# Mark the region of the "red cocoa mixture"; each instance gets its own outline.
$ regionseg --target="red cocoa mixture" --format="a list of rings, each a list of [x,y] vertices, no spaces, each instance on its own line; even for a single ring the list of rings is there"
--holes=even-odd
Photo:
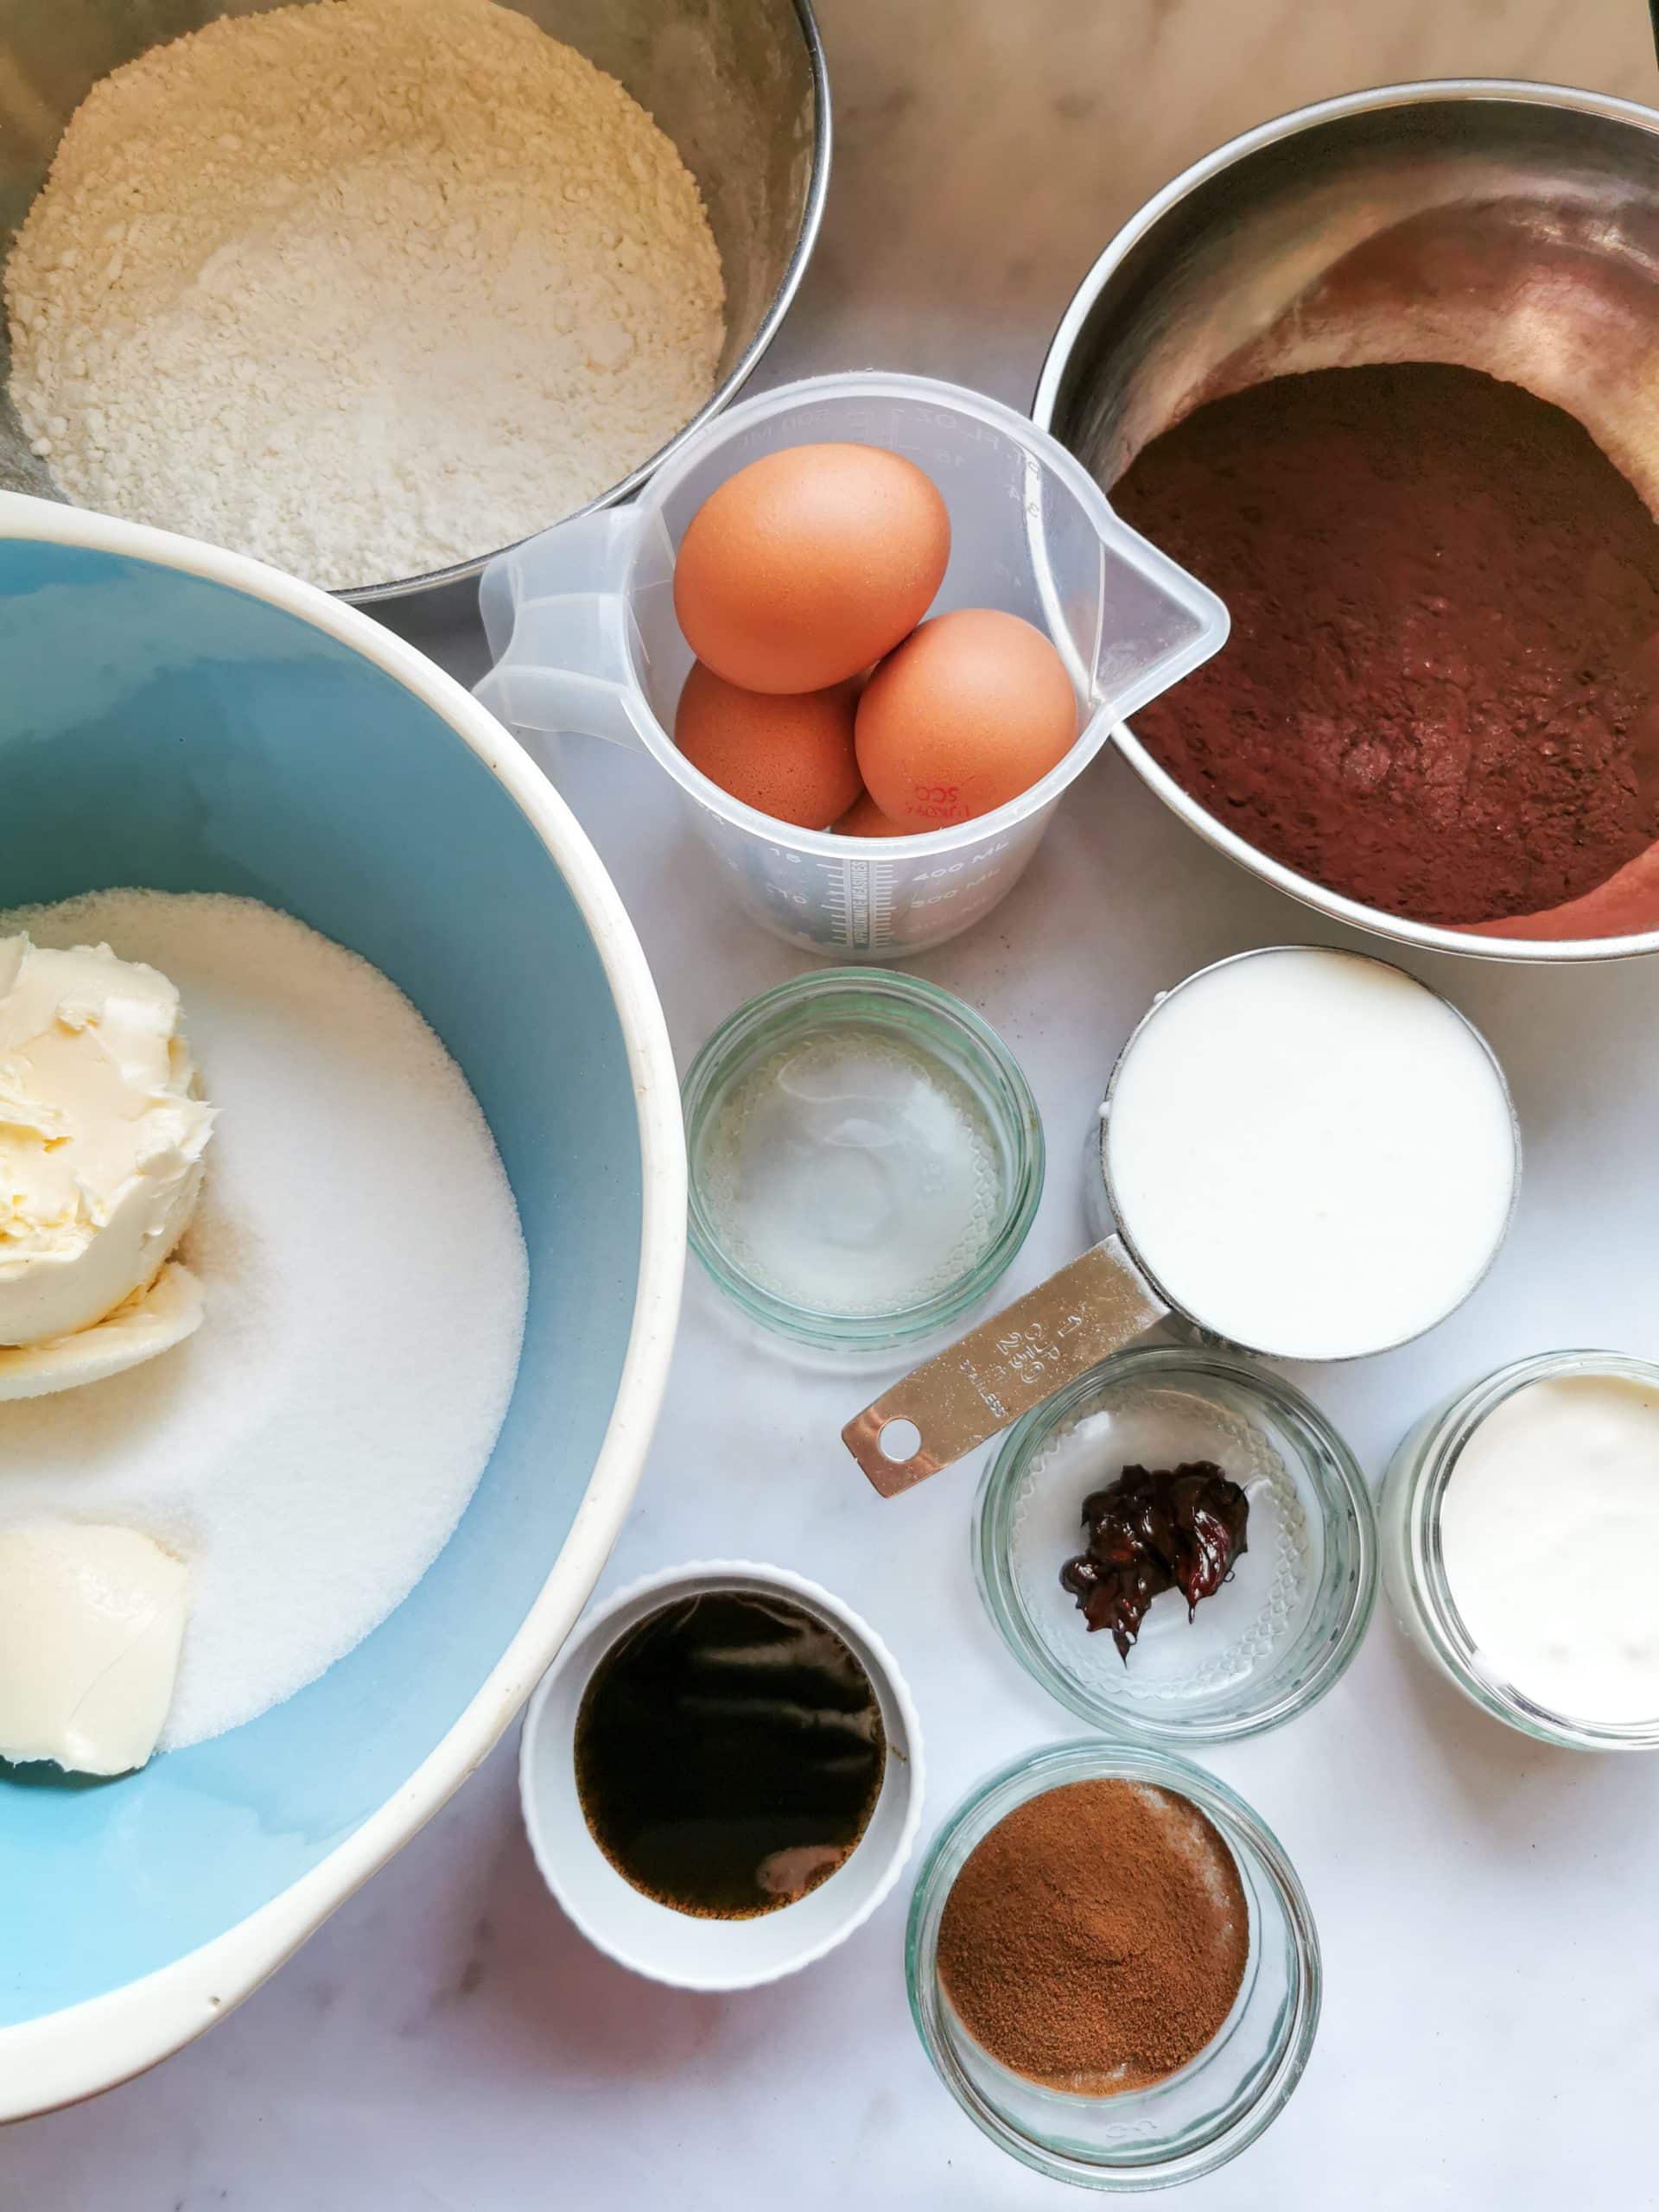
[[[1134,720],[1147,750],[1208,810],[1265,853],[1336,891],[1402,917],[1446,925],[1540,912],[1592,889],[1659,839],[1659,718],[1638,656],[1659,630],[1659,530],[1632,486],[1572,416],[1518,387],[1459,366],[1411,362],[1282,376],[1202,406],[1141,453],[1111,495],[1123,517],[1218,591],[1231,612],[1231,637],[1220,654]]]

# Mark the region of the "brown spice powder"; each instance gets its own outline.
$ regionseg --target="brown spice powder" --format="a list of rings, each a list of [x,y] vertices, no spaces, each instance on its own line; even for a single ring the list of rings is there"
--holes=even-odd
[[[1047,2087],[1105,2095],[1149,2086],[1184,2067],[1215,2037],[1242,1984],[1248,1953],[1248,1907],[1234,1856],[1211,1821],[1185,1797],[1153,1786],[1106,1777],[1064,1784],[1028,1801],[1007,1815],[974,1849],[954,1883],[942,1914],[937,1961],[944,1991],[967,2031],[1002,2065]]]

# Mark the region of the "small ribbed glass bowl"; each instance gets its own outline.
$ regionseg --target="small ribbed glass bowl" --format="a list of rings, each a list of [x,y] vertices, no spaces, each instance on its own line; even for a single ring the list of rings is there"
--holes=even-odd
[[[1444,1567],[1440,1520],[1441,1503],[1459,1456],[1481,1424],[1516,1393],[1537,1381],[1605,1375],[1659,1390],[1659,1365],[1612,1351],[1574,1349],[1524,1357],[1487,1375],[1426,1414],[1402,1441],[1385,1475],[1379,1512],[1382,1574],[1392,1609],[1409,1638],[1475,1705],[1529,1737],[1562,1748],[1586,1751],[1659,1751],[1659,1722],[1600,1723],[1562,1715],[1538,1704],[1506,1680],[1478,1649],[1453,1599]]]
[[[749,1319],[805,1347],[840,1356],[878,1355],[946,1331],[988,1295],[1025,1242],[1043,1186],[1045,1152],[1040,1118],[1024,1073],[995,1031],[958,998],[917,978],[879,969],[855,967],[809,972],[747,1002],[709,1038],[688,1071],[683,1088],[689,1159],[689,1239],[693,1250],[715,1283]],[[741,1086],[781,1052],[833,1037],[837,1028],[891,1042],[898,1056],[927,1060],[969,1096],[989,1155],[983,1230],[964,1265],[918,1297],[852,1312],[817,1306],[762,1279],[721,1221],[721,1182],[730,1178],[733,1141],[721,1128]],[[847,1249],[855,1252],[861,1223],[849,1217]]]
[[[1092,1740],[1047,1746],[1003,1768],[981,1783],[945,1821],[918,1875],[907,1924],[906,1972],[912,2019],[938,2076],[977,2126],[1014,2157],[1050,2177],[1104,2191],[1145,2190],[1189,2181],[1224,2164],[1257,2138],[1283,2107],[1306,2067],[1319,2017],[1321,1975],[1318,1936],[1302,1885],[1279,1842],[1242,1798],[1189,1762],[1154,1750]],[[1069,1783],[1108,1777],[1154,1785],[1185,1797],[1209,1819],[1233,1853],[1249,1908],[1249,1955],[1239,1993],[1217,2037],[1183,2069],[1150,2088],[1101,2097],[1045,2088],[1005,2069],[967,2033],[941,1986],[936,1957],[940,1923],[949,1891],[973,1849],[1008,1813],[1031,1798]]]
[[[1308,1707],[1336,1682],[1354,1656],[1370,1619],[1376,1592],[1376,1538],[1370,1497],[1357,1463],[1318,1408],[1288,1382],[1249,1357],[1206,1349],[1144,1345],[1116,1355],[1022,1418],[982,1478],[973,1527],[974,1569],[983,1601],[1005,1643],[1027,1672],[1073,1713],[1113,1737],[1173,1747],[1244,1738],[1277,1726]],[[1247,1548],[1230,1580],[1198,1606],[1191,1622],[1179,1590],[1154,1599],[1126,1662],[1106,1630],[1092,1631],[1058,1578],[1064,1561],[1084,1549],[1083,1500],[1135,1464],[1169,1468],[1182,1460],[1211,1459],[1249,1497]]]

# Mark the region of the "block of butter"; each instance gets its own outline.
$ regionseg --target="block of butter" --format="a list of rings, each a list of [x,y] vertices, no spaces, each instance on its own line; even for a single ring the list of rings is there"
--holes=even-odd
[[[175,985],[152,967],[118,957],[106,944],[59,950],[36,946],[23,934],[0,938],[0,1401],[60,1391],[104,1379],[172,1349],[200,1325],[203,1303],[199,1284],[173,1255],[196,1205],[215,1110],[203,1101]]]
[[[16,1763],[48,1760],[72,1771],[94,1775],[121,1774],[144,1764],[153,1751],[171,1701],[186,1617],[189,1571],[185,1563],[142,1533],[118,1526],[65,1521],[0,1529],[0,1757]]]
[[[168,1261],[146,1291],[138,1291],[99,1322],[60,1338],[16,1347],[0,1344],[0,1402],[49,1395],[108,1378],[152,1358],[186,1339],[201,1325],[204,1299],[198,1278],[178,1261]]]
[[[188,1224],[197,1199],[215,1110],[201,1099],[175,985],[150,966],[118,958],[106,944],[58,950],[37,947],[22,935],[0,938],[0,1345],[20,1347],[56,1340],[96,1324],[154,1281]]]

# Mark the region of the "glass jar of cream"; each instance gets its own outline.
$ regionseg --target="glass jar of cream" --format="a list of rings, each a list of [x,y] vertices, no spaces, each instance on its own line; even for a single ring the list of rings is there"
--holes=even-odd
[[[1398,1449],[1386,1477],[1380,1510],[1382,1573],[1392,1606],[1410,1638],[1475,1704],[1529,1735],[1564,1747],[1590,1750],[1659,1749],[1659,1607],[1653,1599],[1652,1562],[1659,1548],[1659,1365],[1611,1351],[1574,1350],[1536,1355],[1497,1370],[1424,1416]]]

